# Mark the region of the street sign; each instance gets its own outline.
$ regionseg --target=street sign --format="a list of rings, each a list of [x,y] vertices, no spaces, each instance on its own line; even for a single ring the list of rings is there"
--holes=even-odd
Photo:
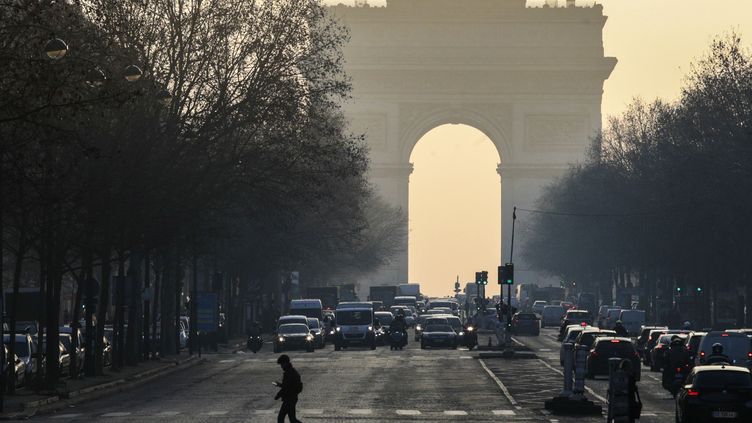
[[[197,304],[197,325],[196,327],[198,331],[209,332],[215,332],[218,328],[218,307],[217,294],[204,292],[205,293],[198,293]]]

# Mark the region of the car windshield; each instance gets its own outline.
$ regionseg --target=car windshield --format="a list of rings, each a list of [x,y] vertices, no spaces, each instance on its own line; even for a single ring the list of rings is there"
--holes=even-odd
[[[523,320],[533,320],[537,319],[537,316],[534,314],[518,314],[517,317],[518,319]]]
[[[303,324],[286,324],[279,327],[278,333],[283,334],[289,334],[308,333],[308,328]]]
[[[459,318],[447,318],[447,320],[449,324],[453,329],[457,330],[462,328],[462,324]]]
[[[310,319],[309,318],[308,323],[309,328],[314,329],[316,329],[320,327],[318,319]]]
[[[388,325],[393,321],[394,317],[392,314],[387,312],[388,313],[378,313],[377,312],[376,317],[382,325]]]
[[[581,329],[577,330],[570,330],[565,342],[570,342],[576,339],[582,331]]]
[[[340,325],[366,325],[372,323],[371,320],[372,315],[369,311],[361,310],[345,310],[337,312],[337,323]]]
[[[425,332],[453,332],[453,330],[450,325],[442,324],[432,324],[427,326]]]
[[[628,356],[635,352],[634,346],[629,342],[620,340],[607,340],[601,340],[596,343],[595,347],[596,351],[601,352],[612,354],[617,354],[623,356]]]
[[[694,380],[694,386],[700,388],[715,388],[738,387],[752,387],[752,378],[749,373],[737,371],[726,371],[720,370],[718,371],[706,371],[698,372]]]
[[[441,318],[432,318],[426,320],[426,325],[447,325],[448,323],[447,319]]]
[[[589,318],[589,316],[588,312],[584,311],[579,311],[577,312],[571,312],[567,313],[567,319],[571,320],[580,319],[585,319]]]

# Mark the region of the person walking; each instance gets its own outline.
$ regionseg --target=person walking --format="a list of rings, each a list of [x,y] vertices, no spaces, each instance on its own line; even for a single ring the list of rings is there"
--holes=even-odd
[[[296,405],[298,400],[298,396],[302,391],[303,387],[300,375],[292,365],[288,355],[284,354],[278,357],[277,363],[281,366],[283,373],[282,383],[276,382],[274,383],[281,388],[274,399],[276,400],[281,399],[282,403],[278,416],[278,423],[284,423],[286,416],[289,416],[290,423],[301,423],[296,417]]]

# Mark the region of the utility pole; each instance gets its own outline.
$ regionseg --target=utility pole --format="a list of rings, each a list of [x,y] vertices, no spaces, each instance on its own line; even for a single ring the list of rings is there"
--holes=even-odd
[[[512,316],[511,293],[511,284],[507,284],[507,295],[508,301],[507,314],[507,318],[505,336],[505,342],[508,349],[504,352],[510,355],[514,353],[511,344],[511,322]],[[513,259],[514,237],[515,233],[516,213],[516,205],[513,210],[513,219],[511,240],[510,251],[510,256],[509,263],[513,265]],[[501,294],[503,298],[503,287]]]

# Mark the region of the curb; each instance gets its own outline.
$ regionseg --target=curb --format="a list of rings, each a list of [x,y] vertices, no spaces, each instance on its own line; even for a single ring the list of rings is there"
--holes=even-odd
[[[186,369],[192,366],[207,361],[194,355],[182,360],[165,360],[167,365],[151,369],[112,381],[60,394],[41,400],[26,402],[21,404],[21,411],[13,415],[6,415],[0,416],[0,420],[11,420],[26,419],[38,413],[48,413],[72,404],[127,390],[153,379],[182,369]]]

